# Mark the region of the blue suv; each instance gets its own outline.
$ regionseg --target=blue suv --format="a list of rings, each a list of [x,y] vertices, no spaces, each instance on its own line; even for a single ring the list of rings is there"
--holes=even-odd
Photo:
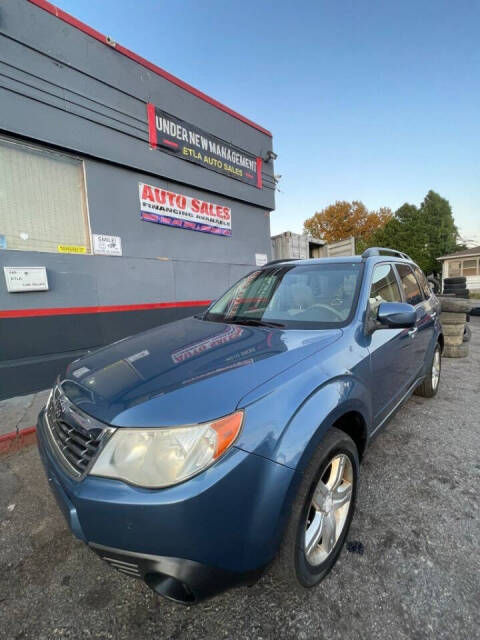
[[[372,437],[412,393],[433,397],[439,385],[443,338],[439,317],[439,304],[420,269],[405,254],[375,247],[356,257],[271,262],[244,277],[200,315],[160,326],[91,353],[70,364],[57,381],[38,423],[38,442],[49,483],[74,534],[113,567],[127,575],[143,579],[156,592],[178,602],[191,603],[236,585],[251,585],[268,566],[289,586],[313,587],[327,574],[340,554],[354,512],[361,459]]]

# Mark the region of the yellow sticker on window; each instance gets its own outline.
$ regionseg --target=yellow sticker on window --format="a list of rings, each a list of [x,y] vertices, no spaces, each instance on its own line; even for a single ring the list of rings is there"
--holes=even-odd
[[[68,253],[85,254],[87,250],[85,246],[65,245],[58,245],[57,248],[58,252],[63,253]]]

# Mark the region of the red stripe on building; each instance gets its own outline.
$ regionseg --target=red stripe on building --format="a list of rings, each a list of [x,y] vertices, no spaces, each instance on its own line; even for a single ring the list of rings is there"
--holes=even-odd
[[[0,318],[40,317],[48,316],[69,315],[134,311],[175,308],[204,307],[210,304],[212,300],[196,300],[194,301],[186,301],[166,302],[124,305],[97,306],[79,307],[23,309],[11,310],[4,310],[0,311]]]
[[[147,103],[147,112],[149,135],[149,143],[152,148],[157,148],[157,132],[155,118],[155,105],[152,103]]]
[[[70,25],[76,28],[102,43],[112,47],[118,52],[160,76],[220,110],[265,134],[272,138],[271,132],[238,113],[178,78],[119,44],[112,45],[108,44],[107,37],[54,5],[44,0],[28,0],[33,4],[53,15]]]

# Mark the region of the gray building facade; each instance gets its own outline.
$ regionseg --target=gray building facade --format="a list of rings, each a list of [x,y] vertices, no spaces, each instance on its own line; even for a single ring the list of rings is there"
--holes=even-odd
[[[0,263],[3,268],[0,272],[0,398],[48,387],[59,369],[82,353],[152,326],[198,312],[235,281],[271,255],[269,216],[274,207],[272,139],[268,131],[142,59],[43,0],[4,0],[0,7]],[[44,267],[49,289],[36,290],[29,268]],[[18,272],[24,288],[15,292],[6,281]]]

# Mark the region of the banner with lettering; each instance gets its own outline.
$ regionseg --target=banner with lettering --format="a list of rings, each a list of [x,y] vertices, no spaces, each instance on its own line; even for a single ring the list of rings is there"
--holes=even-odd
[[[171,153],[180,158],[213,170],[261,189],[262,185],[262,159],[238,148],[197,127],[163,111],[149,102],[147,109],[150,145],[154,148]]]
[[[139,183],[139,193],[141,218],[147,221],[185,229],[226,236],[232,236],[231,223],[231,209],[228,207],[178,193],[143,183]]]

